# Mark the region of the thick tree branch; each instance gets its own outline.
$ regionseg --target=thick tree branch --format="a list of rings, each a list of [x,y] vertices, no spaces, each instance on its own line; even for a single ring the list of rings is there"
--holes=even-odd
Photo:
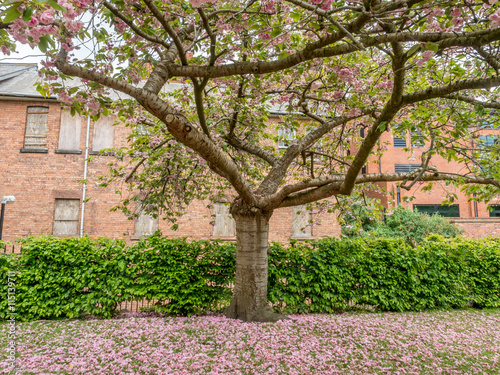
[[[216,66],[184,66],[174,65],[168,66],[171,76],[192,77],[204,77],[213,78],[245,74],[264,74],[283,70],[312,59],[344,55],[358,51],[358,47],[348,43],[338,45],[331,47],[321,48],[317,46],[332,44],[343,38],[342,33],[336,33],[334,37],[326,38],[320,41],[310,44],[304,49],[285,58],[269,61],[241,62]],[[371,37],[363,37],[358,40],[367,48],[394,42],[441,42],[440,49],[456,47],[470,47],[487,44],[500,39],[500,28],[462,33],[392,33]]]
[[[464,90],[479,89],[485,89],[495,87],[500,85],[500,77],[491,77],[489,78],[460,80],[460,81],[447,85],[435,87],[430,87],[424,90],[420,90],[415,92],[404,95],[402,99],[403,105],[406,105],[422,101],[441,97],[445,98],[451,94]]]
[[[314,202],[318,200],[328,198],[334,195],[341,195],[340,187],[343,182],[343,176],[334,176],[328,180],[323,178],[319,183],[323,184],[317,188],[296,193],[288,196],[279,204],[278,208],[300,205]],[[451,173],[431,172],[422,175],[420,181],[426,182],[441,181],[454,181],[463,182],[467,184],[472,184],[493,185],[500,189],[500,181],[491,178],[487,178],[479,176],[468,176]],[[378,182],[396,182],[403,181],[408,177],[407,173],[376,173],[372,174],[365,174],[356,178],[355,184],[373,183]]]
[[[405,82],[405,58],[403,49],[400,43],[393,42],[392,45],[393,52],[392,63],[392,69],[394,73],[394,82],[391,97],[385,107],[381,114],[377,119],[374,125],[368,132],[351,164],[351,166],[347,172],[346,177],[340,189],[341,193],[347,195],[351,193],[354,187],[356,179],[362,168],[365,164],[373,148],[377,143],[380,137],[387,127],[387,125],[394,117],[402,106],[402,100]],[[382,26],[389,29],[395,28],[391,25]]]
[[[195,103],[196,107],[197,115],[200,122],[200,125],[205,134],[210,138],[211,138],[206,119],[205,115],[205,111],[203,99],[203,92],[206,82],[201,84],[197,82],[197,79],[193,79]]]

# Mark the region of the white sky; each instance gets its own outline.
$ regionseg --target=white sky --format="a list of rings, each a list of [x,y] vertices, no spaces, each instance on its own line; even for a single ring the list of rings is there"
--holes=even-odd
[[[46,57],[37,47],[33,49],[27,45],[22,45],[24,44],[17,43],[16,48],[17,53],[13,53],[9,56],[0,54],[0,62],[5,63],[39,63]]]

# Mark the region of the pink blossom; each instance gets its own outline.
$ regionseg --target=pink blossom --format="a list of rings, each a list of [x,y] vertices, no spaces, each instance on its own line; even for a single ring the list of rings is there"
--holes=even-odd
[[[460,8],[456,8],[452,10],[450,14],[453,17],[459,17],[462,13],[461,9]]]
[[[37,26],[39,22],[37,18],[32,17],[27,23],[27,24],[29,27],[33,27]]]
[[[40,23],[41,22],[45,24],[52,24],[50,23],[54,22],[54,17],[51,11],[47,10],[48,11],[42,12],[39,16]]]
[[[189,0],[191,1],[191,5],[196,8],[200,7],[205,3],[212,2],[216,0]]]
[[[428,59],[429,59],[435,55],[435,52],[431,50],[427,50],[422,53],[423,58]]]

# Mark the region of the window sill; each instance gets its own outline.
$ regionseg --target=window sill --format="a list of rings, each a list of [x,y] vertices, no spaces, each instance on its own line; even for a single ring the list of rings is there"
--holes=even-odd
[[[210,236],[209,240],[216,240],[232,242],[236,242],[236,236]]]
[[[20,151],[22,153],[42,153],[47,154],[48,152],[48,148],[21,148]]]
[[[57,154],[78,154],[78,155],[82,154],[82,151],[80,150],[70,150],[56,149],[55,152]]]
[[[99,151],[89,151],[89,155],[93,155],[106,156],[115,156],[115,152],[110,152],[102,153]]]
[[[294,236],[290,237],[290,240],[302,241],[309,240],[313,240],[316,238],[313,236],[309,236],[299,237]]]
[[[132,235],[130,238],[131,241],[138,241],[145,238],[151,235]]]

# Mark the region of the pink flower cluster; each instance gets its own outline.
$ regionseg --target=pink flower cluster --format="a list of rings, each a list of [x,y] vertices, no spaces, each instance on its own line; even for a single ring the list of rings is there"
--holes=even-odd
[[[499,8],[496,12],[489,16],[489,19],[493,22],[491,23],[492,27],[499,27],[500,25],[500,10]]]
[[[427,50],[422,53],[422,58],[418,60],[417,60],[416,64],[419,66],[422,66],[432,58],[435,54],[435,52],[431,50]]]
[[[196,8],[201,7],[203,4],[216,1],[214,0],[190,0],[192,6]]]
[[[333,2],[333,0],[313,0],[311,1],[313,4],[320,5],[321,10],[329,10],[331,5]]]

